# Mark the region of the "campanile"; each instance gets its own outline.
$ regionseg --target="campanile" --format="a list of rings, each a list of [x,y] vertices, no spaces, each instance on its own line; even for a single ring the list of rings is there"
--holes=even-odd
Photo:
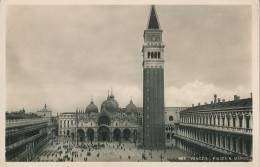
[[[157,148],[164,148],[165,144],[165,135],[164,100],[164,48],[165,46],[162,41],[162,35],[163,31],[160,26],[157,13],[154,5],[151,5],[150,13],[146,30],[144,30],[144,42],[142,50],[143,62],[143,146],[146,148],[156,149]]]

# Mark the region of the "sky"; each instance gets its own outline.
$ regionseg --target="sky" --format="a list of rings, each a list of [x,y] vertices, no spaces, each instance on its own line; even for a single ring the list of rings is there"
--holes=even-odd
[[[64,6],[60,5],[44,6],[23,5],[19,6],[12,5],[7,7],[6,12],[6,111],[17,111],[24,107],[27,112],[34,112],[43,107],[45,103],[54,113],[73,112],[76,108],[85,109],[90,102],[92,95],[96,105],[100,108],[102,102],[107,98],[108,90],[112,90],[120,107],[125,107],[132,97],[133,101],[138,107],[142,107],[143,86],[142,57],[143,33],[147,26],[150,6]],[[165,81],[165,107],[184,107],[212,101],[215,93],[220,99],[233,100],[234,95],[239,95],[241,99],[250,97],[252,80],[251,23],[251,6],[201,6],[197,5],[191,6],[157,5],[156,8],[163,35],[165,63],[164,77]]]

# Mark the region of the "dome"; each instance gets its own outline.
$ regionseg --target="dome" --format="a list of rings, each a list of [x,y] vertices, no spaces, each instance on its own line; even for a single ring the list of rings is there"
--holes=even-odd
[[[108,99],[104,101],[101,106],[101,111],[105,111],[114,112],[119,110],[119,106],[118,102],[114,99],[114,95],[112,94],[106,98]]]
[[[98,113],[98,109],[96,105],[94,104],[93,99],[88,106],[86,108],[85,113],[88,114],[94,113]]]
[[[134,105],[132,98],[130,102],[126,107],[126,111],[129,116],[131,113],[133,113],[137,112],[137,108],[135,104]]]

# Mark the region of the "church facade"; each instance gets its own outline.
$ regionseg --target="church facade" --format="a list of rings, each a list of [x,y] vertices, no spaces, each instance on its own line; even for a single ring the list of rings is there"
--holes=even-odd
[[[138,138],[142,122],[140,121],[141,117],[140,112],[136,106],[131,99],[129,104],[124,108],[119,108],[119,105],[112,92],[107,98],[101,105],[101,111],[99,112],[97,107],[92,100],[85,110],[76,110],[76,112],[66,112],[59,115],[59,136],[62,136],[70,138],[75,141],[81,142],[102,141],[106,142],[119,141],[140,142],[140,139]]]

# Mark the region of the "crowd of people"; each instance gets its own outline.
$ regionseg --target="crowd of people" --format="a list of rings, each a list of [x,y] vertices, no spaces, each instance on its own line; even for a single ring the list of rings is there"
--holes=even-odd
[[[102,161],[101,156],[105,156],[109,153],[105,153],[104,149],[110,150],[114,150],[117,152],[120,150],[122,154],[117,155],[118,161],[135,161],[139,162],[144,161],[150,160],[155,159],[153,158],[159,159],[163,162],[164,156],[162,153],[160,156],[157,150],[143,150],[142,156],[137,154],[139,153],[133,154],[132,149],[136,149],[140,151],[141,148],[135,146],[128,143],[123,143],[120,141],[115,143],[101,142],[78,142],[68,139],[60,138],[52,139],[49,143],[47,147],[50,148],[41,153],[37,159],[37,161],[51,161],[62,162],[69,161],[73,162],[82,161]],[[164,154],[167,152],[164,150]],[[153,152],[157,152],[156,154]],[[158,155],[161,157],[157,157]]]

